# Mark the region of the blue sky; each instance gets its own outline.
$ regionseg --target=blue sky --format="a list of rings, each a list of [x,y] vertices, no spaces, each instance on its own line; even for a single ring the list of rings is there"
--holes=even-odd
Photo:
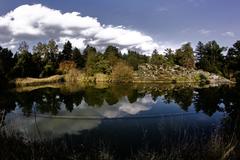
[[[50,0],[46,1],[42,0],[41,1],[31,0],[0,0],[0,15],[3,16],[12,10],[24,4],[34,5],[35,4],[40,4],[51,9],[59,10],[63,13],[70,12],[80,12],[83,17],[87,16],[96,17],[101,25],[123,26],[128,29],[137,31],[152,38],[154,42],[163,48],[170,47],[176,48],[177,47],[184,42],[192,42],[194,46],[199,41],[205,42],[211,40],[217,40],[221,45],[228,46],[232,45],[239,38],[240,32],[239,33],[240,23],[239,19],[240,11],[240,0],[123,0],[121,1],[113,0]],[[128,47],[129,46],[125,46],[121,48]]]

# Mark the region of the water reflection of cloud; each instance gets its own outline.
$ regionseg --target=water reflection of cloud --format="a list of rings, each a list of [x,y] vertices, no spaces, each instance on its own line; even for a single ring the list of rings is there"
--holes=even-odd
[[[101,123],[103,118],[114,118],[123,117],[127,115],[135,115],[143,111],[150,110],[152,105],[154,102],[151,95],[146,95],[142,98],[138,98],[136,102],[130,104],[127,97],[123,97],[118,103],[113,105],[109,105],[105,102],[101,107],[93,107],[88,105],[83,99],[81,104],[77,106],[75,104],[73,111],[69,112],[65,109],[65,105],[61,104],[59,113],[58,114],[59,118],[49,118],[38,116],[35,118],[34,116],[26,117],[18,110],[14,112],[9,113],[6,118],[7,127],[24,133],[31,137],[36,136],[36,133],[40,132],[42,136],[46,138],[50,135],[57,136],[55,137],[61,136],[65,134],[79,134],[80,131],[85,130],[90,130],[97,127]],[[82,117],[94,117],[94,119],[89,120]],[[72,119],[68,117],[78,117],[81,119]]]
[[[152,105],[154,102],[151,96],[152,95],[146,95],[142,98],[138,98],[136,102],[130,104],[127,98],[128,97],[121,98],[123,99],[119,101],[119,103],[110,106],[106,104],[104,104],[100,109],[99,107],[99,111],[104,117],[109,118],[114,118],[123,117],[127,115],[127,114],[134,115],[138,114],[139,112],[144,111],[150,110]]]
[[[142,111],[146,111],[151,109],[151,104],[155,103],[154,102],[151,96],[152,95],[147,95],[143,98],[138,98],[136,102],[132,104],[128,103],[124,104],[118,108],[120,109],[118,110],[122,111],[126,112],[126,113],[134,115]]]
[[[37,116],[36,119],[34,116],[28,117],[23,116],[23,114],[14,114],[14,113],[7,116],[5,121],[7,125],[7,129],[14,130],[24,133],[27,137],[31,137],[32,138],[36,137],[40,138],[40,134],[43,138],[47,138],[51,135],[56,136],[56,137],[61,136],[65,134],[79,134],[79,131],[92,129],[98,126],[101,122],[99,119],[93,120],[74,119],[66,118],[51,118],[41,117]],[[69,114],[60,114],[63,116],[73,116],[76,114],[67,113]],[[89,113],[92,114],[92,112],[87,110],[82,113],[82,115],[85,115]],[[80,115],[78,114],[78,116],[82,116]]]

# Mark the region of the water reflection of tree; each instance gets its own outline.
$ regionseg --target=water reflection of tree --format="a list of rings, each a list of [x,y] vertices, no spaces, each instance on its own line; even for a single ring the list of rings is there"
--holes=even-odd
[[[17,93],[11,92],[5,93],[0,95],[0,102],[1,108],[5,108],[8,112],[14,109],[18,105],[23,111],[28,116],[32,111],[33,105],[36,104],[37,111],[41,113],[46,113],[57,114],[61,107],[61,105],[65,106],[66,110],[71,111],[73,110],[74,105],[78,106],[82,103],[83,99],[89,106],[96,107],[101,107],[105,102],[111,105],[115,104],[124,97],[127,97],[128,101],[132,103],[136,102],[138,98],[142,98],[147,94],[151,94],[154,101],[155,100],[162,95],[165,103],[176,102],[183,110],[187,111],[189,107],[193,102],[195,107],[196,111],[202,111],[210,116],[217,111],[223,111],[223,108],[220,107],[220,103],[225,105],[225,109],[232,117],[236,113],[237,107],[232,106],[238,106],[240,100],[236,97],[240,97],[239,93],[238,88],[218,87],[195,89],[192,87],[174,87],[169,89],[163,85],[159,86],[143,85],[113,85],[108,87],[102,88],[97,88],[93,86],[79,88],[78,91],[76,88],[74,92],[53,88],[49,88],[39,89],[28,92],[23,92]]]
[[[104,96],[106,92],[105,90],[107,89],[99,89],[92,87],[87,87],[85,90],[84,95],[84,99],[87,104],[91,106],[100,106],[98,107],[102,106],[102,105],[104,102]]]
[[[193,97],[193,93],[194,89],[192,88],[186,87],[188,88],[178,88],[171,90],[168,91],[164,97],[165,98],[167,103],[171,102],[172,101],[173,101],[179,105],[183,110],[187,111],[189,106],[191,106]]]
[[[15,97],[14,95],[8,92],[0,91],[0,128],[3,124],[4,126],[4,122],[6,114],[15,109],[16,104],[15,103],[14,97]]]
[[[31,91],[30,93],[26,93],[16,94],[16,105],[20,108],[22,108],[22,110],[24,114],[24,115],[29,116],[32,112],[32,108],[35,97],[33,93]]]
[[[208,88],[196,89],[197,93],[194,99],[194,102],[196,111],[202,111],[208,115],[211,116],[217,111],[222,111],[221,107],[220,109],[220,105],[222,102],[222,87],[218,88],[217,87],[215,88]]]
[[[67,110],[70,112],[72,112],[74,105],[74,98],[75,96],[70,95],[72,94],[64,94],[66,95],[61,94],[61,99],[63,99],[63,103],[65,104],[66,111]]]
[[[133,103],[137,101],[139,94],[138,95],[138,90],[136,89],[132,89],[130,93],[129,93],[127,97],[128,97],[128,101],[131,103]]]
[[[4,111],[9,112],[15,109],[16,106],[15,101],[15,95],[9,92],[6,92],[0,91],[0,111],[6,110]]]

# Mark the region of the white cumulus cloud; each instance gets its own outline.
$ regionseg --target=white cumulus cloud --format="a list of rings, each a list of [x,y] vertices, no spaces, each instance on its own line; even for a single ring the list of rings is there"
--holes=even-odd
[[[235,37],[235,33],[230,31],[226,32],[221,34],[224,36],[231,37]]]
[[[26,41],[30,43],[40,41],[45,41],[50,39],[54,39],[61,45],[67,40],[71,41],[75,47],[82,49],[88,44],[93,45],[98,48],[103,48],[109,45],[113,45],[117,46],[121,50],[132,49],[137,50],[145,54],[151,53],[153,49],[158,49],[160,48],[158,43],[154,41],[151,37],[139,31],[128,29],[122,26],[103,25],[99,22],[97,18],[86,16],[82,16],[79,12],[63,13],[61,11],[49,8],[40,4],[36,4],[34,5],[23,5],[18,7],[12,11],[4,15],[0,16],[0,44],[6,47],[13,47],[18,45],[20,41]]]
[[[200,32],[199,33],[203,35],[208,35],[212,32],[210,30],[202,29],[198,31]]]

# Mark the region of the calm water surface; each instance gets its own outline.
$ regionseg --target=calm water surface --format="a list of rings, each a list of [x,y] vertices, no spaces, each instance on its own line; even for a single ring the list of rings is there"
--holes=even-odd
[[[25,141],[62,141],[74,148],[92,148],[102,146],[102,150],[106,150],[114,156],[124,158],[133,153],[139,153],[139,151],[152,151],[156,152],[166,149],[181,148],[180,144],[185,145],[197,150],[199,146],[207,146],[215,135],[234,138],[235,140],[239,140],[239,132],[240,90],[234,86],[232,87],[224,85],[212,87],[201,87],[194,85],[145,84],[137,85],[103,85],[65,85],[49,86],[45,88],[22,88],[15,91],[5,92],[0,95],[0,109],[5,113],[3,117],[2,129],[10,133],[18,133],[24,137]]]

